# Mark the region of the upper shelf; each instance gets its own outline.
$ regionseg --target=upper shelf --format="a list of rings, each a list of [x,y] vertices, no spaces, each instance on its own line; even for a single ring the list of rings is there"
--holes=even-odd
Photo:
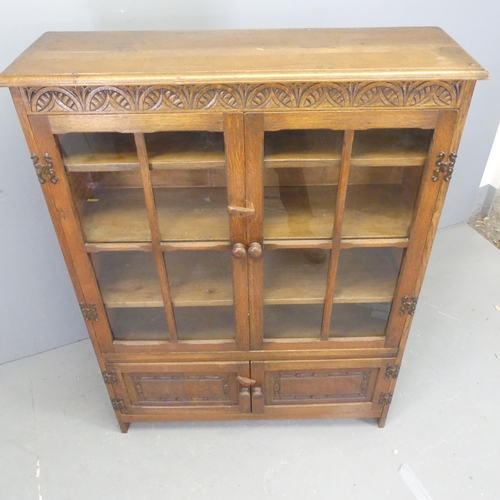
[[[337,167],[340,163],[342,132],[329,130],[286,130],[277,132],[266,133],[264,149],[264,166],[268,168]],[[169,132],[146,135],[149,163],[152,170],[177,169],[213,169],[225,167],[224,141],[222,133],[204,132]],[[59,136],[65,166],[69,172],[86,172],[139,170],[139,165],[133,135],[114,133],[88,133],[84,134],[67,134]],[[362,167],[422,166],[425,162],[432,132],[427,130],[413,129],[375,129],[356,132],[352,154],[351,167]]]
[[[45,33],[0,75],[0,86],[134,84],[169,84],[260,82],[360,81],[375,80],[484,79],[489,75],[480,65],[440,28],[432,27],[398,28],[245,30],[185,32],[166,31],[132,32],[61,32]]]
[[[285,130],[277,132],[268,132],[265,137],[264,160],[265,167],[272,168],[307,167],[330,167],[340,165],[342,138],[343,133],[339,131],[325,130]],[[425,162],[432,132],[428,130],[412,129],[373,129],[356,132],[352,151],[351,166],[358,167],[422,166]]]
[[[222,133],[210,132],[171,132],[169,133],[156,133],[146,135],[146,142],[150,167],[155,170],[170,169],[198,169],[225,168],[224,142]],[[116,171],[139,170],[139,165],[133,134],[105,133],[87,133],[85,134],[66,134],[59,137],[64,163],[68,172],[103,171]]]

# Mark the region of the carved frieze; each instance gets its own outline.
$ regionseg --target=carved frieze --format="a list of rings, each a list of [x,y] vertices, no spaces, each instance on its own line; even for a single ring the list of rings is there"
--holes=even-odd
[[[344,82],[296,83],[164,85],[136,86],[66,86],[32,87],[24,89],[32,113],[103,113],[108,114],[128,112],[172,112],[214,110],[266,110],[384,108],[419,107],[458,107],[462,85],[461,81],[419,81],[415,82]]]

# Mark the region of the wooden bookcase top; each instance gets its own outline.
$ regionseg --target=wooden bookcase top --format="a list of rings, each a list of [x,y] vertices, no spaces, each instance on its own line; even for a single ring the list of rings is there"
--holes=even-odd
[[[400,80],[475,80],[488,78],[488,72],[442,30],[436,27],[395,28],[246,30],[211,31],[119,32],[46,32],[6,69],[0,76],[0,86],[135,84],[186,84],[193,83],[282,82]]]

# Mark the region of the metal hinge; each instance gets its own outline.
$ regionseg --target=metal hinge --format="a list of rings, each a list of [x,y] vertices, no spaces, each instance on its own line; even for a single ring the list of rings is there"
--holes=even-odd
[[[43,185],[46,181],[46,176],[49,176],[50,181],[55,185],[58,181],[55,171],[53,169],[52,159],[48,153],[44,153],[43,156],[45,163],[41,164],[38,156],[36,153],[32,153],[31,156],[37,175],[39,182]]]
[[[121,410],[122,411],[126,409],[124,401],[122,397],[118,397],[120,398],[110,398],[112,406],[115,411]]]
[[[387,365],[384,378],[387,379],[391,378],[391,377],[395,379],[399,376],[400,366],[401,365],[397,364],[393,366],[391,365]]]
[[[445,152],[441,151],[437,156],[436,164],[435,162],[436,167],[431,178],[435,182],[439,180],[439,176],[441,173],[445,173],[444,180],[446,182],[450,182],[454,169],[455,164],[457,157],[457,153],[452,151],[449,155],[449,161],[445,162],[443,161],[446,156]]]
[[[391,392],[387,393],[381,393],[378,405],[390,405],[392,401],[393,393]]]
[[[108,384],[117,385],[118,383],[118,381],[116,377],[116,373],[111,371],[112,372],[102,371],[101,373],[105,383]]]
[[[404,315],[406,311],[410,315],[414,315],[416,308],[418,297],[416,296],[411,297],[411,301],[409,296],[405,295],[402,299],[402,304],[400,309],[399,312],[400,315]]]
[[[97,312],[95,303],[91,302],[88,305],[84,302],[80,302],[79,304],[85,321],[91,321],[98,322],[99,320],[98,314]]]

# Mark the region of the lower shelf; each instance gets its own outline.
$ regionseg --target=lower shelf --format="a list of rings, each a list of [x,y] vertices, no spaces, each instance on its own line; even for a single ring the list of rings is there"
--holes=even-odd
[[[198,307],[192,308],[176,308],[175,313],[178,341],[194,341],[235,340],[235,329],[234,310],[230,307],[222,307],[214,306],[207,308]],[[169,341],[169,333],[164,308],[119,308],[117,309],[108,309],[108,314],[114,339],[120,341]]]
[[[323,305],[311,304],[313,305],[291,306],[287,305],[269,306],[264,306],[264,339],[318,339],[320,335]],[[329,337],[363,337],[384,336],[389,313],[389,303],[371,303],[369,304],[334,304],[332,312]]]

